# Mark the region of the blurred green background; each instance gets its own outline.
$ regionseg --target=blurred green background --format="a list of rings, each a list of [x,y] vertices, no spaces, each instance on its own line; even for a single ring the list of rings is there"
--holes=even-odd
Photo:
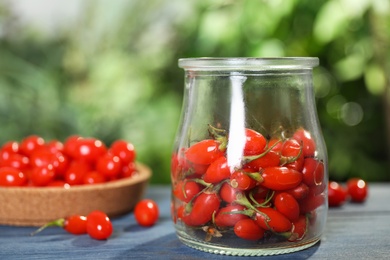
[[[37,134],[47,139],[56,138],[62,140],[72,134],[97,137],[107,144],[120,137],[134,143],[138,153],[137,160],[149,165],[154,171],[152,183],[169,183],[171,152],[180,114],[183,91],[184,73],[177,65],[177,58],[211,56],[221,57],[250,56],[315,56],[320,58],[321,66],[314,70],[315,89],[318,112],[328,150],[330,179],[343,181],[350,177],[358,176],[370,181],[390,181],[389,153],[390,149],[390,0],[294,0],[192,1],[172,0],[90,1],[0,0],[0,144],[11,139],[20,140],[29,134]]]

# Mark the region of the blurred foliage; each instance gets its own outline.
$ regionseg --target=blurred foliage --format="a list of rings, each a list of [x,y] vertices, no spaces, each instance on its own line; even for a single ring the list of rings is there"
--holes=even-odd
[[[138,160],[149,165],[154,173],[152,181],[156,183],[169,183],[170,155],[179,120],[183,90],[184,74],[177,66],[177,60],[182,57],[293,56],[315,56],[320,58],[321,66],[315,69],[314,76],[318,112],[328,150],[330,178],[345,181],[348,177],[359,176],[371,181],[389,181],[390,113],[390,2],[386,0],[301,0],[185,1],[173,0],[85,1],[79,16],[58,29],[55,34],[48,34],[28,23],[24,23],[10,7],[10,2],[0,1],[0,144],[11,139],[19,140],[30,134],[38,134],[47,139],[55,138],[63,140],[71,134],[98,137],[108,144],[120,137],[134,143],[138,152]]]

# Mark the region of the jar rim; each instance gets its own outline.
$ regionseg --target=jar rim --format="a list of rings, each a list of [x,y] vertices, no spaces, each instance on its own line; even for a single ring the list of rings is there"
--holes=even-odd
[[[319,65],[319,59],[316,57],[250,57],[223,57],[219,58],[213,57],[202,57],[198,58],[182,58],[178,60],[178,64],[180,68],[187,70],[280,70],[303,69],[311,69]]]

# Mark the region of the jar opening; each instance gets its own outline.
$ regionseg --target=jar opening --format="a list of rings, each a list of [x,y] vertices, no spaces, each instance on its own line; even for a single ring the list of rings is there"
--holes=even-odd
[[[227,58],[201,57],[203,58],[185,58],[179,59],[178,66],[187,70],[282,70],[311,69],[319,65],[319,59],[316,57],[286,57],[264,58],[245,57]]]

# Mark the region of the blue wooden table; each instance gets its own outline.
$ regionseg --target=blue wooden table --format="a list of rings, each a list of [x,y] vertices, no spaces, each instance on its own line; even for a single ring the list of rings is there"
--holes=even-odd
[[[0,260],[17,259],[150,259],[242,259],[246,257],[222,256],[201,252],[183,245],[176,237],[170,217],[170,190],[168,186],[149,186],[145,197],[154,199],[160,206],[161,216],[159,222],[151,228],[144,228],[137,225],[132,213],[113,219],[114,233],[111,238],[105,241],[92,240],[88,235],[75,236],[69,234],[60,228],[49,228],[32,238],[29,234],[37,228],[30,227],[22,227],[0,226]],[[390,259],[390,184],[370,184],[369,199],[363,204],[346,203],[342,208],[330,209],[327,224],[327,228],[322,240],[313,247],[299,252],[284,255],[261,257],[257,257],[263,259]]]

